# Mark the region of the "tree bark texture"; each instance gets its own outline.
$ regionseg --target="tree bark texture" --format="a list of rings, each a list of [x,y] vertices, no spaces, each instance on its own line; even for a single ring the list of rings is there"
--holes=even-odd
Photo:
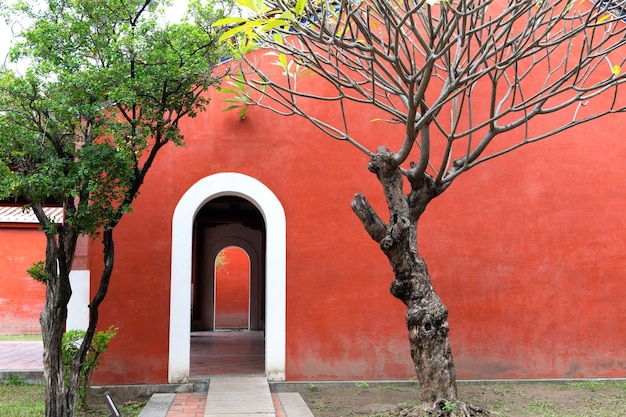
[[[425,262],[418,254],[417,245],[417,223],[427,204],[437,195],[433,181],[426,173],[416,177],[411,171],[404,171],[394,163],[393,154],[381,147],[372,158],[368,167],[370,171],[376,174],[383,188],[390,215],[389,223],[384,222],[362,195],[357,194],[352,203],[353,210],[359,218],[370,236],[378,243],[391,264],[395,278],[389,287],[392,294],[407,306],[406,319],[411,354],[420,386],[420,400],[427,404],[441,403],[445,401],[457,402],[457,390],[454,363],[448,337],[449,328],[447,319],[448,311],[432,286]],[[406,196],[403,192],[404,176],[408,179],[411,186],[410,192]]]
[[[65,329],[65,325],[68,313],[67,306],[72,293],[69,278],[69,272],[71,268],[71,257],[69,265],[65,250],[66,248],[63,242],[65,234],[47,233],[46,254],[45,268],[47,273],[46,296],[44,307],[40,316],[40,322],[44,347],[43,359],[44,377],[46,387],[45,392],[45,417],[64,417],[73,415],[73,407],[68,402],[65,379],[65,371],[62,350],[62,339]]]
[[[88,328],[81,344],[70,364],[69,376],[67,376],[62,353],[62,341],[68,313],[67,307],[72,293],[69,276],[71,269],[78,235],[70,226],[64,225],[51,226],[46,232],[46,259],[45,266],[47,274],[46,291],[46,299],[40,318],[44,348],[43,360],[45,389],[45,417],[74,417],[79,386],[80,376],[90,346],[96,331],[99,314],[99,307],[107,293],[114,262],[114,249],[112,229],[103,230],[104,259],[104,268],[98,289],[89,306],[90,315]],[[32,205],[34,211],[41,223],[45,224],[47,220],[41,207]]]

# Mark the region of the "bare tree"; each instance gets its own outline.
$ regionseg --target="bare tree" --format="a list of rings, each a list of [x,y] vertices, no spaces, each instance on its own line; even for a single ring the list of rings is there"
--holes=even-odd
[[[431,284],[425,261],[418,255],[417,224],[429,202],[444,192],[461,174],[486,161],[597,118],[624,110],[624,99],[620,100],[626,27],[620,20],[621,10],[609,2],[590,3],[584,0],[511,0],[494,1],[458,0],[370,0],[312,1],[267,0],[247,4],[257,17],[224,19],[220,24],[232,25],[225,37],[232,37],[243,52],[241,78],[232,83],[243,111],[246,104],[256,104],[284,115],[300,115],[333,138],[348,142],[371,158],[367,169],[376,175],[383,188],[389,210],[386,222],[360,193],[355,196],[351,206],[373,240],[379,243],[395,274],[390,292],[404,303],[412,357],[421,388],[420,395],[432,415],[448,415],[454,407],[461,416],[481,413],[477,408],[458,402],[453,358],[448,339],[448,312]],[[375,107],[382,116],[379,120],[398,125],[400,137],[379,137],[374,148],[366,127],[355,126],[347,109],[360,103]],[[269,72],[255,62],[259,55],[246,53],[259,47],[275,51],[282,76]],[[307,70],[324,79],[324,90],[306,91],[298,81]],[[325,106],[335,105],[341,117],[331,120],[311,106],[311,100],[323,101]]]

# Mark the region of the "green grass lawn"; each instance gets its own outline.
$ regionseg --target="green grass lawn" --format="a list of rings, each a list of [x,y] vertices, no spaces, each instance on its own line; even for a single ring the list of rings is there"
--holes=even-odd
[[[43,340],[41,334],[31,334],[9,335],[4,335],[0,334],[0,341],[39,341]]]
[[[16,378],[13,378],[8,381],[0,382],[0,417],[40,417],[44,415],[44,405],[45,387],[41,384],[34,385],[26,384]],[[137,417],[143,408],[143,404],[132,403],[122,405],[118,405],[120,413],[125,417]],[[76,417],[106,417],[110,415],[103,403],[99,404],[99,408],[88,410],[90,411],[77,410]]]
[[[14,383],[0,383],[0,416],[9,417],[40,417],[44,415],[44,389],[43,385],[22,385]]]

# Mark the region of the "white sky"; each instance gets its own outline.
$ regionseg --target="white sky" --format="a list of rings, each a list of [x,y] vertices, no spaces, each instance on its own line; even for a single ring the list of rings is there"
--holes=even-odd
[[[0,65],[4,64],[9,49],[11,45],[12,37],[12,32],[10,28],[2,18],[0,18]],[[173,6],[166,11],[166,15],[169,21],[176,21],[180,19],[186,10],[186,6],[189,0],[173,0]]]

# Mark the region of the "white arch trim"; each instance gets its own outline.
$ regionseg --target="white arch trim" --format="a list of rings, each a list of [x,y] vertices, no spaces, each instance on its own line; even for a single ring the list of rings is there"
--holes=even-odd
[[[283,206],[270,189],[254,178],[238,173],[220,173],[203,178],[188,189],[179,201],[174,212],[172,224],[172,246],[168,376],[169,383],[185,382],[189,379],[190,354],[192,251],[192,235],[195,216],[202,206],[208,201],[221,196],[238,196],[244,198],[254,204],[264,217],[266,228],[266,266],[265,369],[266,377],[270,380],[280,381],[285,379],[286,325],[286,219]]]

